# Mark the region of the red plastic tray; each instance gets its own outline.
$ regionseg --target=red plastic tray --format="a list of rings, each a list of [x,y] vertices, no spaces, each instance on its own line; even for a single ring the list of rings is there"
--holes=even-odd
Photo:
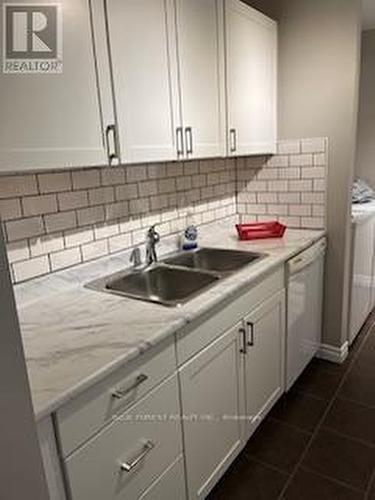
[[[276,221],[261,223],[241,224],[237,224],[236,227],[240,240],[266,239],[267,238],[281,238],[284,234],[287,227],[284,225]]]

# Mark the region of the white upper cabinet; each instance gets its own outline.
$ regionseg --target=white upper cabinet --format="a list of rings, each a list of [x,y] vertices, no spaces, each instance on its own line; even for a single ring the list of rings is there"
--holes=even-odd
[[[238,0],[226,0],[225,5],[227,90],[227,128],[228,154],[234,155],[261,154],[272,154],[276,152],[277,125],[277,23]]]
[[[36,4],[25,4],[29,10],[25,13],[8,11],[9,18],[8,29],[17,30],[17,37],[9,37],[9,47],[3,47],[3,36],[0,42],[1,52],[14,49],[18,54],[9,55],[28,60],[30,64],[35,64],[35,57],[47,57],[57,42],[57,56],[61,48],[62,62],[62,71],[58,73],[5,73],[1,67],[0,80],[0,105],[2,119],[0,125],[0,171],[13,171],[31,169],[102,165],[107,163],[97,85],[89,6],[87,0],[61,0],[59,12],[52,11],[51,18],[37,12],[41,5],[51,3],[46,0],[41,0]],[[60,19],[62,30],[56,32],[56,38],[49,33],[49,37],[40,29],[44,24],[59,27]],[[32,21],[35,34],[23,29],[26,25],[28,19]],[[0,10],[0,21],[2,27],[5,8]],[[53,24],[56,15],[57,23]]]
[[[118,137],[122,162],[166,161],[179,159],[221,156],[225,153],[224,88],[223,10],[221,0],[112,0],[106,3],[108,34],[115,107],[118,129]]]
[[[0,11],[0,23],[6,13],[9,32],[6,46],[1,38],[0,49],[5,55],[2,65],[9,70],[7,63],[13,61],[13,70],[24,58],[28,65],[44,67],[49,55],[63,63],[61,72],[15,73],[2,71],[0,75],[0,103],[3,119],[0,125],[0,172],[30,169],[96,166],[111,164],[167,161],[235,155],[275,153],[276,133],[277,23],[237,0],[62,0],[59,5],[42,0],[37,5],[29,4],[23,10],[10,2]]]
[[[184,133],[184,149],[185,157],[192,158],[199,158],[221,156],[225,155],[225,132],[224,113],[225,107],[224,68],[223,5],[221,0],[176,0],[176,9],[179,73],[182,122]]]
[[[122,163],[175,160],[177,156],[176,130],[179,119],[178,113],[176,57],[173,45],[175,39],[174,20],[170,15],[173,10],[173,0],[111,0],[106,2],[108,36],[112,73],[115,108],[118,128],[118,138]]]

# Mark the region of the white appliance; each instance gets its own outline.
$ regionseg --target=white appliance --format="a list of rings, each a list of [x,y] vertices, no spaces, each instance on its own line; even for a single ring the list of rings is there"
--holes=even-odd
[[[323,239],[289,261],[287,265],[287,356],[286,387],[288,391],[307,365],[315,355],[321,342],[322,318],[324,263],[327,240]]]
[[[348,337],[349,344],[351,345],[360,331],[367,318],[371,311],[375,306],[375,202],[371,202],[364,204],[359,204],[353,205],[352,212],[352,245],[351,292]]]

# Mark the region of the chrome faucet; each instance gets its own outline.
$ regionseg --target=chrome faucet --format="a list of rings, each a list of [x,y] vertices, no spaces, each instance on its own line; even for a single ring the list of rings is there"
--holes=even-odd
[[[149,228],[149,229],[147,233],[146,250],[146,265],[150,265],[153,263],[157,262],[158,258],[157,257],[156,248],[157,242],[158,244],[160,240],[160,236],[159,234],[155,229],[155,225],[154,225]]]

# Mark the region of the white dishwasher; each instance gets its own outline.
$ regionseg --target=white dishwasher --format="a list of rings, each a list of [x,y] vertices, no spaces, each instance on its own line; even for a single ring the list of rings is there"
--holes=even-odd
[[[321,342],[323,293],[324,264],[326,247],[326,240],[324,238],[289,261],[287,265],[287,342],[286,387],[288,391],[307,365],[315,355]]]

